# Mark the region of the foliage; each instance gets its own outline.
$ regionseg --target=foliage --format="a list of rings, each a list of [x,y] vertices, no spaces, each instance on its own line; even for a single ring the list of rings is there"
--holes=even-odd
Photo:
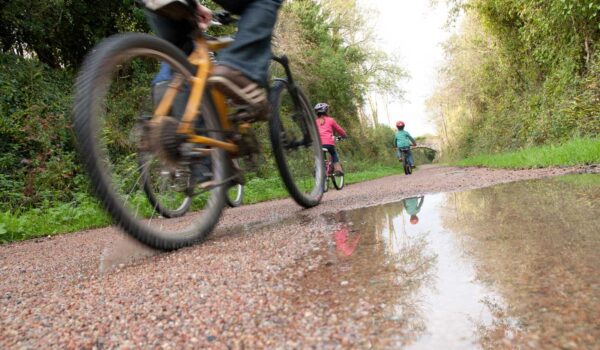
[[[298,0],[284,3],[275,34],[275,51],[284,53],[290,57],[295,75],[307,92],[312,102],[327,102],[331,107],[331,114],[348,133],[350,138],[340,146],[345,154],[352,159],[369,159],[374,162],[384,162],[393,159],[393,153],[388,144],[393,135],[393,130],[383,126],[367,127],[365,121],[361,121],[360,112],[367,91],[384,91],[396,95],[402,95],[402,90],[397,86],[407,75],[389,56],[374,47],[374,35],[364,29],[369,27],[366,22],[365,9],[361,8],[352,0],[337,0],[320,3],[310,0]]]
[[[36,1],[13,0],[0,2],[0,51],[7,53],[16,53],[22,56],[35,56],[42,62],[53,68],[68,67],[76,67],[85,55],[97,41],[112,34],[122,31],[138,31],[147,29],[144,15],[142,10],[134,6],[134,0],[102,1]]]
[[[71,104],[70,93],[73,75],[67,71],[51,69],[34,61],[12,55],[0,54],[0,191],[4,196],[0,210],[5,210],[15,205],[26,206],[46,200],[71,201],[70,192],[81,184],[82,180],[78,177],[79,167],[75,156],[68,112]]]
[[[443,141],[446,156],[456,158],[487,152],[515,149],[522,146],[561,142],[577,136],[597,137],[600,133],[600,58],[600,0],[554,0],[550,1],[524,0],[467,0],[453,2],[465,14],[461,30],[448,41],[445,48],[447,59],[437,91],[429,101],[429,107],[438,125],[438,129]]]

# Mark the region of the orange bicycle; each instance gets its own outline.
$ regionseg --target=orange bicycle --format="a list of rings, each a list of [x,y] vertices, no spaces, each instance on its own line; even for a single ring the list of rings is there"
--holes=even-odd
[[[88,54],[78,75],[73,114],[75,131],[81,158],[89,174],[93,190],[108,213],[123,230],[146,245],[165,250],[175,249],[201,241],[214,229],[223,210],[228,189],[244,184],[244,170],[234,164],[239,159],[256,167],[260,146],[253,124],[258,115],[247,106],[234,106],[221,94],[206,83],[213,64],[211,53],[226,47],[234,40],[228,37],[209,38],[198,29],[194,35],[195,49],[189,57],[167,41],[151,35],[139,33],[118,34],[104,40]],[[285,74],[285,78],[273,78],[269,93],[271,108],[268,129],[275,162],[285,186],[293,199],[303,207],[316,206],[322,198],[325,176],[323,156],[312,105],[295,82],[286,56],[272,56]],[[166,91],[157,105],[151,99],[151,86],[162,62],[168,64],[173,74]],[[173,102],[182,95],[186,96],[185,112],[179,118],[172,113]],[[163,213],[185,214],[190,205],[194,214],[172,219]]]

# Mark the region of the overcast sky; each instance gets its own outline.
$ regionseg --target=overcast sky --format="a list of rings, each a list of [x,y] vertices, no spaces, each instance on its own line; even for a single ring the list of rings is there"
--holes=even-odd
[[[436,83],[437,70],[443,61],[443,53],[441,45],[448,37],[449,33],[445,26],[448,11],[444,0],[432,7],[429,0],[358,0],[361,5],[378,11],[379,17],[372,20],[379,40],[380,48],[389,53],[399,53],[402,67],[407,70],[411,78],[403,84],[406,91],[405,101],[389,100],[386,106],[389,112],[390,124],[394,125],[396,120],[403,120],[407,125],[405,129],[415,136],[436,132],[434,125],[429,120],[425,106],[425,101],[432,93]],[[378,108],[381,123],[388,124],[384,99],[379,99]]]

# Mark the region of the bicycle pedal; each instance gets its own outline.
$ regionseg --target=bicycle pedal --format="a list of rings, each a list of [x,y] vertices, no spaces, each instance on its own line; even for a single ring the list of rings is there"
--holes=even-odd
[[[203,182],[198,185],[201,189],[208,189],[217,185],[217,182],[213,180],[208,181],[204,182]]]

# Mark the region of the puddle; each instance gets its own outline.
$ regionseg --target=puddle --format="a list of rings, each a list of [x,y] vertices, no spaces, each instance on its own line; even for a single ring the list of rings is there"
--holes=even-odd
[[[302,289],[333,293],[331,297],[316,299],[315,303],[327,304],[331,311],[353,317],[362,312],[362,318],[370,324],[368,345],[381,348],[435,349],[522,348],[554,347],[567,349],[596,347],[599,338],[600,292],[600,175],[579,175],[553,179],[513,183],[472,191],[411,198],[395,203],[336,214],[337,225],[321,258],[325,263],[307,275]],[[340,297],[346,299],[343,308],[337,301]],[[332,287],[337,284],[344,292]]]

